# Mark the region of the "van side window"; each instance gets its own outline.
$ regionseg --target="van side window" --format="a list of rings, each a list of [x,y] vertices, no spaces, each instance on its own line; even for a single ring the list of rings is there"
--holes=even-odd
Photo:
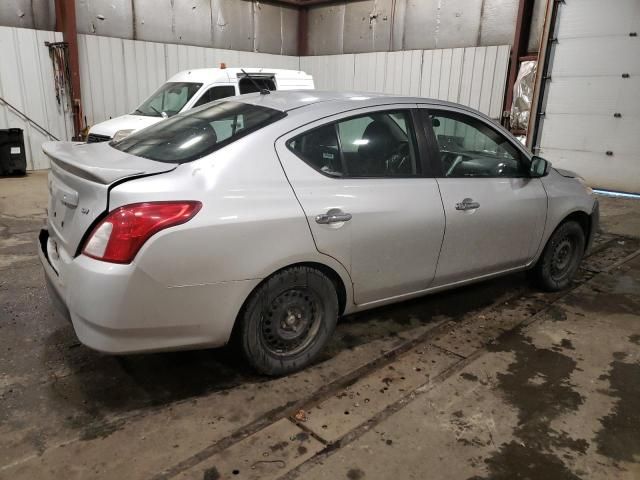
[[[220,99],[232,96],[235,96],[235,88],[232,84],[228,86],[215,86],[210,88],[202,94],[202,95],[196,102],[193,107],[194,108],[211,102]]]
[[[412,177],[418,175],[416,140],[409,110],[374,112],[349,118],[311,130],[296,137],[287,142],[288,148],[311,166],[322,173],[336,177],[367,178]]]

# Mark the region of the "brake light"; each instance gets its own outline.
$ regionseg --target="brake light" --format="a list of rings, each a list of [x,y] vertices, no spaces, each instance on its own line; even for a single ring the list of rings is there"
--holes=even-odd
[[[203,204],[196,201],[169,201],[167,202],[149,202],[126,205],[118,208],[109,213],[93,230],[83,248],[83,254],[96,259],[108,262],[125,264],[131,262],[145,242],[156,233],[164,229],[185,223],[195,216]]]

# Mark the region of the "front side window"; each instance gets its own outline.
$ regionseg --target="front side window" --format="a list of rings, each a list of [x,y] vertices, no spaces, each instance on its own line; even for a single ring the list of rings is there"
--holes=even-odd
[[[482,121],[461,113],[445,111],[431,111],[428,120],[432,127],[439,149],[442,175],[446,177],[520,177],[527,176],[523,156],[517,148],[504,136]]]
[[[199,99],[194,104],[193,108],[209,103],[213,101],[232,96],[235,96],[235,87],[231,85],[226,86],[216,86],[212,87],[205,91]]]
[[[159,117],[164,116],[170,117],[180,112],[184,106],[202,86],[202,83],[182,82],[168,82],[163,85],[132,113],[139,115]]]
[[[123,140],[109,144],[114,148],[141,157],[168,163],[183,163],[200,158],[242,137],[286,116],[284,112],[259,106],[230,101],[222,101],[211,106],[189,111],[134,133]]]
[[[386,111],[357,116],[316,128],[295,137],[287,142],[289,149],[311,166],[326,175],[336,177],[410,177],[418,174],[415,136],[409,111],[390,112]]]

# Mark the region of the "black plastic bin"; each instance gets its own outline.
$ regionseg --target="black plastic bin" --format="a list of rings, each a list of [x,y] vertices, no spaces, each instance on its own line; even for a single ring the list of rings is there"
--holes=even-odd
[[[12,175],[19,174],[24,175],[26,172],[26,156],[25,152],[23,130],[18,128],[10,128],[8,129],[0,129],[0,175]]]

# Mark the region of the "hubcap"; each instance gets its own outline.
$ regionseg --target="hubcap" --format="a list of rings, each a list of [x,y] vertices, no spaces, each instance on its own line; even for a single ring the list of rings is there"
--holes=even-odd
[[[566,274],[572,263],[574,257],[575,247],[574,243],[571,238],[567,236],[558,242],[554,251],[551,264],[551,272],[553,277],[556,278],[560,277]]]
[[[323,313],[321,303],[315,293],[305,288],[293,288],[283,292],[275,298],[263,313],[261,333],[263,341],[268,350],[277,355],[291,355],[303,350],[311,343],[317,334]]]

